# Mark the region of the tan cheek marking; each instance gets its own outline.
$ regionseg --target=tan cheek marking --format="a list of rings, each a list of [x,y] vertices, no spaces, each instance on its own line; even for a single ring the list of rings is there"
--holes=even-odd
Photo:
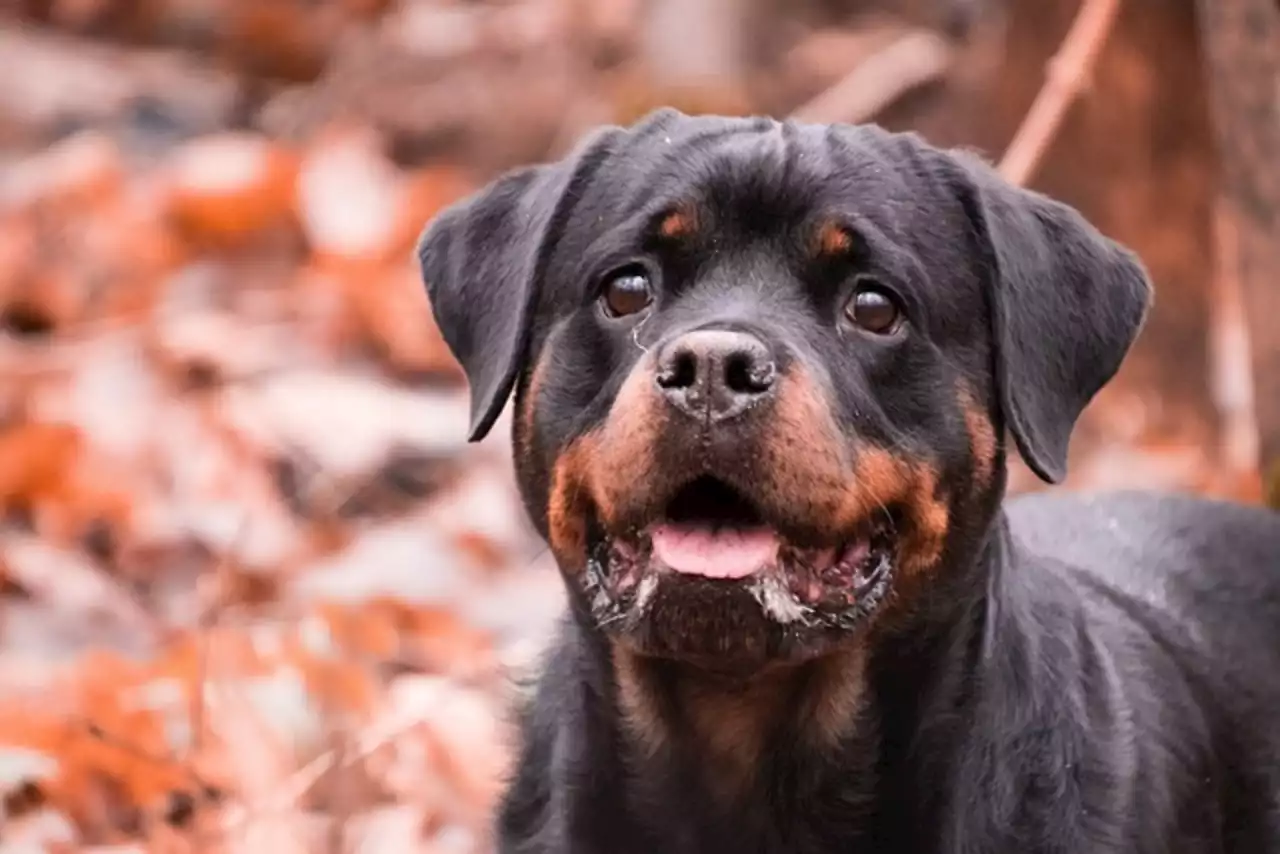
[[[593,437],[587,436],[570,445],[561,455],[553,467],[551,490],[548,503],[547,519],[550,548],[561,568],[567,571],[580,570],[586,566],[586,516],[589,509],[587,485],[589,475],[584,461],[590,459]]]
[[[982,492],[992,484],[997,446],[995,432],[989,416],[978,403],[972,391],[967,384],[961,383],[958,394],[969,439],[972,457],[976,492]]]
[[[914,528],[911,541],[915,560],[914,564],[908,563],[906,570],[920,572],[928,569],[937,563],[941,557],[949,527],[950,509],[944,498],[938,496],[938,475],[935,469],[922,465],[916,471],[917,485],[913,491],[914,503]]]
[[[550,545],[561,566],[567,569],[584,567],[586,562],[586,518],[593,506],[606,525],[617,519],[617,507],[624,501],[626,491],[652,479],[653,449],[661,430],[661,416],[658,401],[652,391],[651,372],[647,360],[635,367],[619,392],[604,423],[570,444],[554,465],[548,507],[548,522]]]
[[[948,526],[949,512],[945,500],[936,495],[940,474],[927,461],[904,458],[874,446],[849,449],[817,384],[802,366],[796,366],[780,390],[771,431],[761,444],[762,469],[769,472],[770,487],[782,498],[803,503],[808,515],[829,521],[832,530],[846,530],[897,505],[905,513],[901,561],[904,571],[921,571],[940,557]]]
[[[836,519],[845,500],[849,464],[849,455],[844,441],[818,385],[806,369],[798,365],[793,367],[780,387],[770,428],[760,443],[760,469],[769,473],[770,488],[787,500],[804,503],[807,512],[814,518]]]
[[[590,492],[605,523],[610,524],[616,520],[616,508],[624,503],[627,492],[654,479],[654,449],[662,432],[664,415],[662,405],[653,389],[650,361],[647,357],[634,367],[618,394],[592,448],[593,453],[588,468]]]
[[[531,436],[534,428],[533,420],[536,413],[536,403],[547,371],[547,367],[550,357],[550,349],[545,345],[533,367],[523,398],[523,408],[519,416],[526,434]]]
[[[549,347],[544,347],[530,374],[529,379],[519,402],[520,409],[516,412],[514,439],[517,458],[526,458],[533,450],[536,426],[535,422],[538,396],[544,380],[549,359]]]
[[[833,529],[847,529],[896,505],[906,514],[902,557],[903,568],[915,572],[933,563],[940,556],[950,514],[944,501],[936,496],[939,474],[925,461],[905,459],[877,447],[849,449],[816,382],[803,367],[795,367],[778,395],[773,428],[762,444],[762,467],[770,473],[771,485],[779,495],[804,504],[812,517],[830,520]]]
[[[941,555],[949,523],[949,509],[944,499],[937,495],[939,475],[933,466],[924,461],[904,459],[879,448],[866,448],[858,451],[851,484],[849,507],[851,524],[874,513],[882,513],[886,507],[899,506],[903,512],[905,529],[899,532],[900,540],[899,568],[907,575],[922,573],[935,564]]]
[[[911,488],[909,466],[903,460],[879,447],[866,446],[856,450],[849,486],[849,512],[858,518],[871,517],[885,512],[892,505],[904,499]]]

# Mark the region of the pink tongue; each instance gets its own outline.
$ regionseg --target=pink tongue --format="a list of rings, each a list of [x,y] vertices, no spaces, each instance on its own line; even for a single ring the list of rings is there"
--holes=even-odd
[[[740,579],[753,575],[776,559],[779,543],[774,534],[766,530],[730,530],[712,531],[705,528],[664,524],[654,528],[651,533],[654,554],[660,562],[675,572],[719,579]]]

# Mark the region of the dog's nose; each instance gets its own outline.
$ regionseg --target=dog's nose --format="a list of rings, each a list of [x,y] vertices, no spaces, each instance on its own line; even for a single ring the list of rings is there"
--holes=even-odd
[[[671,342],[660,352],[657,364],[656,382],[661,392],[673,407],[693,417],[718,422],[738,416],[760,401],[771,392],[778,372],[770,349],[758,337],[744,332],[725,330],[700,330],[685,334]]]

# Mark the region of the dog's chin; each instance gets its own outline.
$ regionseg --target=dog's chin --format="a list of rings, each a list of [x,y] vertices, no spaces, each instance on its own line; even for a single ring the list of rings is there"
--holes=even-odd
[[[701,507],[682,513],[678,502],[649,524],[618,533],[593,523],[584,590],[592,619],[614,641],[642,655],[682,661],[702,668],[729,673],[748,673],[772,664],[795,663],[814,658],[852,641],[868,624],[890,592],[898,553],[892,513],[822,542],[801,542],[751,510],[728,508],[704,495]]]

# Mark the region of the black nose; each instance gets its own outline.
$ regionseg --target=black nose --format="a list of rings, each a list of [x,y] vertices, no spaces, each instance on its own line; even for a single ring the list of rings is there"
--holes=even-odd
[[[660,354],[657,363],[656,382],[660,390],[673,407],[693,417],[718,422],[738,416],[771,393],[776,376],[776,366],[769,348],[758,337],[742,332],[723,330],[701,330],[685,334],[666,345]]]

